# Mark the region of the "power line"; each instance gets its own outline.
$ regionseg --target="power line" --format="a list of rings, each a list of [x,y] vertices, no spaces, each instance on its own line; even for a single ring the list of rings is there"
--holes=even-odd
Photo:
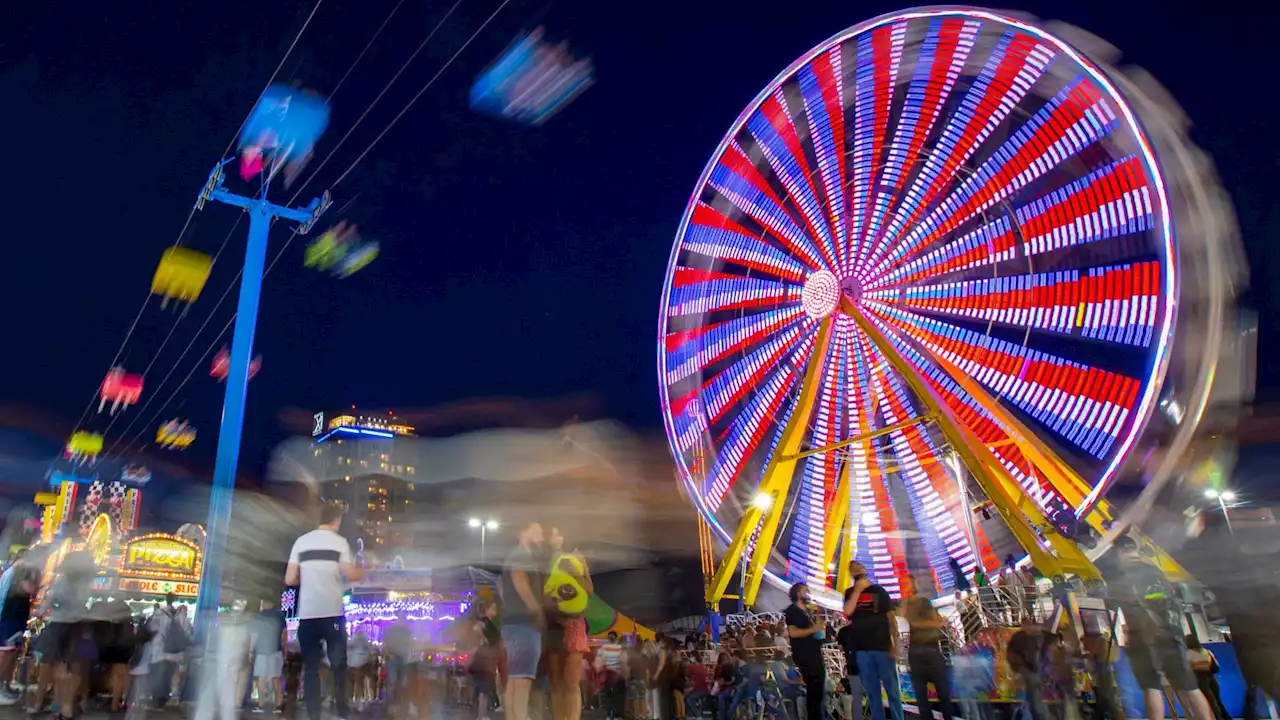
[[[386,127],[339,177],[330,187],[335,186],[341,182],[367,154],[386,134],[412,106],[434,83],[451,65],[456,59],[509,3],[512,0],[504,0],[498,7],[446,62],[440,69],[389,123]]]
[[[450,8],[387,83],[359,117],[348,130],[320,164],[311,173],[303,184],[302,189],[311,182],[349,137],[414,60],[421,52],[453,13],[460,5],[463,0],[456,0]],[[299,192],[294,196],[295,200],[302,191],[300,187]]]
[[[324,0],[317,0],[306,20],[294,38],[263,89],[271,85],[297,44]],[[117,351],[108,367],[109,369],[116,366],[123,354],[126,346],[136,328],[152,297],[150,290],[135,317],[131,323]],[[73,427],[73,434],[82,426],[100,392],[100,387],[94,393]],[[193,206],[177,236],[174,246],[181,246],[194,217],[196,208]],[[246,125],[250,115],[246,115],[227,147],[222,153],[223,157],[235,143],[241,131]],[[159,351],[155,354],[158,358]]]
[[[335,186],[342,182],[390,130],[429,89],[512,0],[504,0],[449,58],[362,152],[330,186]],[[289,201],[290,205],[304,192],[306,188],[355,128],[365,118],[372,108],[387,91],[461,3],[462,0],[456,0],[454,4],[376,97],[334,148],[328,154],[323,162],[311,174]],[[136,437],[128,442],[121,454],[127,453],[172,401],[191,378],[217,344],[232,326],[237,316],[233,315],[198,361],[160,407]],[[175,362],[173,367],[160,384],[162,387],[185,356],[240,277],[242,273],[237,273],[236,277],[211,311],[209,316],[183,352]],[[299,233],[295,230],[290,235],[264,272],[264,277],[269,274]],[[139,417],[154,398],[154,395],[139,411],[135,418]],[[135,422],[131,422],[121,435],[127,435]],[[368,49],[368,44],[352,65],[358,62]],[[355,200],[354,196],[343,208]],[[119,444],[114,442],[110,449],[114,448]],[[389,15],[383,26],[391,19]]]

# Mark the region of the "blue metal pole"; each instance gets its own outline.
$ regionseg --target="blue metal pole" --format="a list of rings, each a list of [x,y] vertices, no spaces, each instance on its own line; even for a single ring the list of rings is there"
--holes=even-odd
[[[197,639],[205,639],[215,620],[220,600],[223,568],[243,427],[249,368],[254,342],[269,230],[274,207],[264,201],[256,200],[244,204],[251,220],[241,282],[222,417],[220,425],[212,490],[206,528],[207,535],[202,573],[197,602]]]

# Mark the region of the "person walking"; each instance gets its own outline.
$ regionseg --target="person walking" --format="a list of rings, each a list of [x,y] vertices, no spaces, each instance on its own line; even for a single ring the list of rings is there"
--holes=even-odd
[[[349,714],[345,681],[347,639],[343,606],[346,583],[361,580],[364,570],[353,563],[349,542],[338,533],[342,518],[342,508],[332,505],[321,507],[318,528],[296,539],[291,551],[285,577],[285,585],[298,587],[297,616],[299,621],[297,633],[304,666],[304,699],[310,720],[321,720],[322,701],[320,683],[321,653],[326,649],[332,676],[332,692],[337,715],[342,720]]]
[[[257,694],[257,708],[280,709],[282,696],[281,683],[284,667],[283,645],[284,641],[285,619],[283,612],[275,606],[275,600],[263,598],[260,602],[260,611],[254,618],[251,627],[254,658],[253,667],[253,681]]]
[[[956,718],[952,701],[946,661],[939,644],[944,621],[929,598],[921,594],[913,576],[909,576],[911,595],[904,602],[904,615],[910,627],[908,655],[911,682],[922,718],[933,718],[932,706],[928,693],[928,687],[931,683],[936,689],[938,704],[945,719]]]
[[[545,538],[542,525],[536,521],[528,521],[519,528],[517,546],[505,561],[500,580],[502,611],[502,635],[506,652],[508,677],[504,697],[504,715],[507,720],[528,720],[530,695],[537,675],[542,648],[542,634],[546,624],[540,591],[543,586],[542,572],[546,562],[541,558]]]
[[[854,578],[854,584],[844,594],[844,611],[852,628],[852,641],[856,649],[856,661],[870,710],[872,720],[885,720],[885,712],[881,697],[882,688],[888,699],[892,720],[903,720],[903,706],[896,663],[899,652],[897,622],[892,600],[884,588],[872,582],[864,566],[855,561],[849,564],[850,575]]]
[[[806,583],[800,582],[790,587],[789,596],[791,603],[783,613],[790,642],[792,659],[799,670],[806,689],[806,715],[809,720],[823,720],[823,700],[825,693],[825,666],[822,653],[822,645],[825,638],[825,624],[814,618],[809,608],[811,600],[810,589]]]
[[[1195,718],[1213,718],[1213,710],[1192,673],[1184,643],[1182,607],[1177,598],[1177,592],[1158,568],[1143,559],[1136,542],[1131,536],[1120,536],[1115,542],[1114,547],[1121,563],[1117,577],[1108,578],[1108,595],[1118,601],[1125,618],[1127,632],[1126,653],[1135,678],[1142,690],[1147,717],[1162,717],[1165,712],[1163,686],[1166,681],[1175,692],[1186,694]]]
[[[1006,645],[1006,661],[1015,674],[1020,678],[1025,697],[1024,706],[1027,716],[1034,720],[1051,720],[1052,716],[1044,699],[1043,662],[1045,639],[1043,628],[1031,617],[1025,617],[1020,629],[1012,635]]]

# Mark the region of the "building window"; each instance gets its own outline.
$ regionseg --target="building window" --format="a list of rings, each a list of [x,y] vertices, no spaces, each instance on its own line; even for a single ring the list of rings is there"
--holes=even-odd
[[[411,475],[415,474],[415,470],[413,466],[409,465],[411,466],[407,466],[407,473]],[[412,489],[412,485],[410,485],[410,489]]]
[[[408,483],[407,488],[411,491],[415,489],[415,487],[414,483]],[[409,469],[412,470],[412,468]]]

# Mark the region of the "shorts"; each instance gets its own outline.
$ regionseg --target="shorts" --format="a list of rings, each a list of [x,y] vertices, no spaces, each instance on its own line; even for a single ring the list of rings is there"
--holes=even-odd
[[[27,620],[0,620],[0,649],[7,650],[21,648],[23,643],[23,639],[27,625]]]
[[[47,625],[42,634],[43,650],[48,661],[55,665],[67,664],[96,658],[96,651],[91,658],[83,658],[85,638],[91,643],[91,627],[85,623],[52,622]]]
[[[275,679],[283,676],[283,669],[284,661],[283,652],[279,651],[272,653],[260,653],[255,655],[253,671],[253,678]]]
[[[542,650],[542,634],[536,627],[519,625],[505,625],[502,630],[507,660],[508,678],[527,679],[533,680],[537,677],[538,665]]]
[[[1176,692],[1190,692],[1198,689],[1198,684],[1190,668],[1186,647],[1178,639],[1166,638],[1152,642],[1132,643],[1126,649],[1126,654],[1138,685],[1144,690],[1162,690],[1161,674]]]

